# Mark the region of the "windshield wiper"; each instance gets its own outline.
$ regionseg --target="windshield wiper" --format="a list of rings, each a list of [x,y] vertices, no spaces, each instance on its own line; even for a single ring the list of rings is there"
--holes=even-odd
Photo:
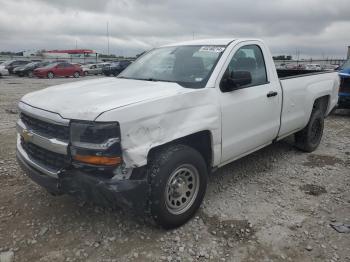
[[[117,78],[126,79],[139,80],[144,81],[159,82],[176,82],[174,81],[164,80],[152,78],[134,78],[122,76],[118,76]]]

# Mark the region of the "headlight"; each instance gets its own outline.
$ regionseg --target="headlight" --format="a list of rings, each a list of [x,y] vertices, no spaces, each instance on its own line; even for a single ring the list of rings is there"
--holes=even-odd
[[[77,121],[72,121],[70,127],[71,155],[73,160],[91,165],[108,166],[118,165],[122,162],[121,158],[120,131],[119,124],[116,122],[99,122]]]

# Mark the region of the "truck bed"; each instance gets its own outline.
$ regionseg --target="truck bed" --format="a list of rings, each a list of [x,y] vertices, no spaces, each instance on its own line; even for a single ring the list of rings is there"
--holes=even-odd
[[[329,71],[321,70],[323,71],[318,70],[314,70],[296,69],[277,69],[278,78],[281,79],[296,77],[299,77],[307,75],[311,75],[327,73],[333,72],[335,71]]]
[[[305,71],[298,75],[295,73],[291,76],[279,77],[282,90],[283,102],[281,120],[281,127],[279,136],[285,136],[298,130],[306,126],[312,110],[312,106],[307,105],[313,105],[316,98],[326,96],[331,94],[329,103],[326,113],[325,111],[326,116],[336,104],[338,99],[338,86],[339,88],[338,73],[335,71],[317,71],[313,73],[304,73],[308,70],[300,70],[300,71]],[[291,71],[299,71],[299,70],[288,70]]]

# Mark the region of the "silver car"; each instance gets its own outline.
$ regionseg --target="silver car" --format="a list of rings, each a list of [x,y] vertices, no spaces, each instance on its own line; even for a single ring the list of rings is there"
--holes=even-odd
[[[83,66],[82,67],[83,72],[85,76],[90,75],[95,75],[102,74],[102,69],[104,66],[108,66],[111,64],[109,63],[101,63],[97,64],[91,64]]]

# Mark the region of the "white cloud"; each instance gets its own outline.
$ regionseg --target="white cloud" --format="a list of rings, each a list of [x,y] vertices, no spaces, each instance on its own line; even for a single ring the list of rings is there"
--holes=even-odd
[[[196,38],[221,37],[255,37],[265,39],[275,53],[281,53],[293,54],[297,48],[305,55],[318,56],[325,55],[331,57],[344,57],[346,52],[346,46],[350,44],[350,17],[347,8],[348,0],[247,0],[243,1],[229,0],[197,0],[189,1],[153,0],[149,1],[135,0],[112,1],[76,0],[47,1],[43,0],[24,0],[12,1],[0,0],[0,50],[9,50],[18,51],[28,49],[42,49],[73,48],[77,39],[79,47],[94,49],[99,52],[106,52],[107,47],[106,32],[106,25],[109,20],[110,36],[110,49],[113,53],[125,55],[132,55],[145,49],[171,42],[192,39],[193,31]]]

